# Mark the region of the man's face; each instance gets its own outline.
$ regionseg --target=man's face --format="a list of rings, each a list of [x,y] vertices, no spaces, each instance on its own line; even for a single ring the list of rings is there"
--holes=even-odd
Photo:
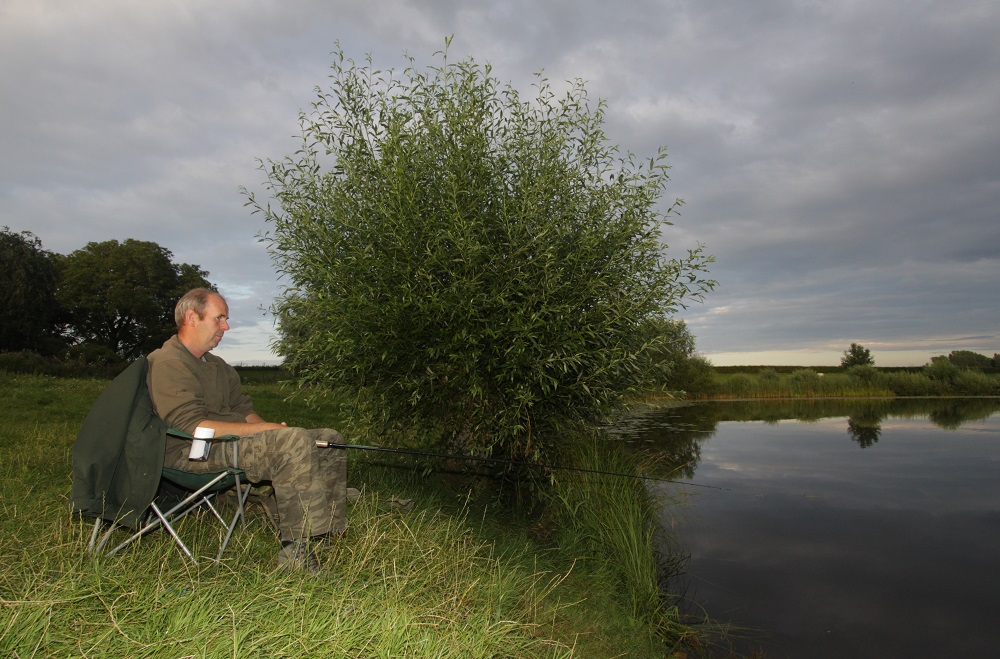
[[[189,311],[186,320],[189,325],[188,333],[196,347],[204,352],[208,352],[217,346],[221,340],[225,332],[229,329],[228,320],[229,315],[228,306],[222,297],[214,294],[207,299],[203,317],[199,318],[197,313]]]

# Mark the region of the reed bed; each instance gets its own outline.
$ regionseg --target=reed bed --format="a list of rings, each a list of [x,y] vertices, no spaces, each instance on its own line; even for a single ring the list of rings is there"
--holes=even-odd
[[[921,372],[895,371],[883,371],[870,367],[856,367],[846,372],[825,372],[814,369],[803,368],[784,374],[768,369],[762,369],[755,373],[714,373],[712,389],[694,397],[719,399],[852,397],[873,398],[899,396],[1000,396],[1000,377],[969,369],[956,369],[941,373],[929,368]]]

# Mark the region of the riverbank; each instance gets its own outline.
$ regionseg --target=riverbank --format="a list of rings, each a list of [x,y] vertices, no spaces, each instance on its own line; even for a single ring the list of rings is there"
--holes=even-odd
[[[936,362],[920,369],[881,368],[861,366],[845,370],[837,368],[809,368],[779,369],[771,367],[713,369],[694,383],[673,383],[647,393],[649,399],[677,399],[696,400],[774,398],[811,398],[844,397],[864,398],[934,396],[1000,396],[1000,373],[986,373],[981,370],[956,367],[947,362]]]
[[[580,538],[560,537],[550,517],[540,513],[522,514],[473,481],[456,482],[432,472],[352,455],[350,484],[364,493],[349,511],[351,527],[346,538],[324,544],[318,551],[327,573],[319,577],[277,572],[271,562],[278,541],[262,512],[251,508],[249,529],[237,533],[221,565],[186,563],[165,534],[154,534],[133,549],[108,559],[94,560],[83,553],[92,524],[72,518],[67,509],[72,444],[78,427],[108,380],[5,374],[0,391],[9,411],[0,423],[0,561],[0,656],[237,656],[633,657],[694,656],[699,644],[695,630],[678,622],[676,611],[665,605],[653,613],[636,604],[634,589]],[[321,412],[291,400],[273,383],[247,384],[261,414],[312,426],[340,424],[335,406]],[[181,525],[198,550],[209,553],[219,540],[205,519],[193,519]],[[409,509],[393,503],[402,498],[416,502]]]

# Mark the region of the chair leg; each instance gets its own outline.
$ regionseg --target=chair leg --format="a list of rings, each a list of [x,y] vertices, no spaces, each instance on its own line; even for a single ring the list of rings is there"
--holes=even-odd
[[[171,522],[176,523],[189,513],[194,507],[185,508],[200,497],[208,489],[228,475],[224,472],[197,490],[165,512],[161,512],[155,503],[151,503],[151,508],[154,512],[156,517],[119,545],[108,551],[106,555],[112,555],[132,542],[163,524],[188,557],[197,564],[191,552],[181,540],[172,526]],[[98,551],[103,546],[114,527],[111,527],[98,547]],[[178,510],[182,511],[177,516],[173,516]]]
[[[204,495],[206,491],[228,476],[228,472],[223,472],[165,512],[160,510],[155,502],[151,503],[147,520],[141,528],[115,547],[104,553],[109,557],[136,540],[162,525],[192,563],[198,563],[192,552],[182,540],[173,526],[189,513],[204,503],[226,529],[215,563],[219,563],[238,523],[246,527],[245,511],[246,503],[253,487],[252,483],[243,483],[239,473],[234,473],[237,509],[230,522],[223,518],[211,501],[214,494]],[[98,518],[95,522],[87,552],[93,554],[100,554],[118,525],[112,523],[109,529],[98,539],[102,519]],[[192,506],[200,497],[200,502]]]
[[[232,520],[228,525],[227,531],[221,544],[220,549],[214,563],[219,563],[231,538],[237,523],[242,523],[244,530],[246,526],[245,515],[245,504],[253,485],[247,482],[245,490],[241,486],[239,475],[237,473],[235,486],[237,501],[237,511]]]
[[[101,517],[97,517],[95,521],[87,551],[88,554],[92,554],[94,552],[96,540],[98,536],[99,531],[102,520]]]
[[[111,556],[134,541],[158,527],[163,523],[162,518],[158,517],[147,522],[136,532],[124,541],[110,550],[106,552],[106,556]],[[116,528],[112,524],[112,528],[106,533],[99,546],[98,551],[107,541],[111,533]]]
[[[246,528],[245,514],[245,503],[253,486],[250,482],[246,483],[246,491],[242,489],[238,472],[235,476],[235,487],[237,495],[238,509],[238,515],[244,529]],[[233,464],[235,468],[239,468],[239,463],[238,442],[232,442],[233,456]]]
[[[204,498],[202,504],[208,507],[208,508],[218,520],[221,524],[226,525],[227,523],[226,521],[218,511],[218,510],[213,504],[211,500],[215,495],[214,494],[208,496]]]
[[[253,485],[246,483],[245,488],[245,492],[241,484],[238,473],[235,477],[238,511],[238,516],[241,522],[241,526],[245,530],[246,526],[245,515],[245,504]]]
[[[190,560],[195,564],[198,564],[192,553],[180,538],[172,526],[167,520],[163,513],[159,509],[155,503],[151,503],[151,507],[166,529]]]
[[[107,531],[102,535],[100,540],[94,548],[93,551],[94,554],[100,554],[102,550],[107,543],[117,526],[114,522],[111,522],[109,527]]]

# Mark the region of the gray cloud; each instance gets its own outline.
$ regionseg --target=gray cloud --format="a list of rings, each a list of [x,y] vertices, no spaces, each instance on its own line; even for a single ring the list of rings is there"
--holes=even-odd
[[[202,265],[231,298],[235,326],[218,351],[236,362],[267,358],[271,321],[262,313],[279,289],[273,265],[255,236],[266,227],[243,206],[240,185],[262,191],[256,159],[279,158],[297,149],[297,116],[324,82],[336,40],[358,61],[370,53],[378,66],[404,67],[403,51],[425,64],[452,33],[451,57],[492,63],[494,75],[527,93],[537,70],[556,82],[582,77],[593,97],[608,100],[608,139],[643,157],[667,145],[673,170],[663,209],[677,196],[687,203],[663,236],[673,250],[704,243],[717,260],[712,272],[721,285],[705,302],[684,312],[704,353],[712,354],[807,350],[835,356],[852,341],[871,342],[879,364],[896,358],[916,364],[951,348],[1000,352],[995,288],[1000,247],[1000,131],[994,118],[1000,99],[999,11],[992,2],[910,3],[898,1],[810,3],[574,2],[559,0],[496,3],[323,0],[136,3],[123,0],[0,0],[0,224],[36,233],[50,250],[67,253],[93,240],[137,238],[157,241],[182,261]]]

